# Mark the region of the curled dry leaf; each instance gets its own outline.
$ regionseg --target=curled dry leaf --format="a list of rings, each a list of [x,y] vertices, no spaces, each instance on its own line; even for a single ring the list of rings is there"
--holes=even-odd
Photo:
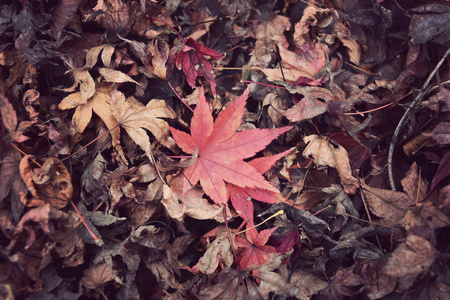
[[[26,232],[28,236],[26,244],[27,249],[39,239],[36,239],[38,232],[36,227],[30,227],[29,222],[36,222],[42,230],[54,243],[54,250],[60,257],[64,258],[63,263],[65,267],[74,267],[84,263],[84,244],[75,229],[75,224],[76,220],[69,214],[63,212],[53,207],[46,203],[45,205],[32,209],[22,216],[14,231],[13,237],[7,249],[11,249],[16,245],[22,233]],[[52,222],[57,223],[51,226]]]
[[[321,137],[317,135],[312,135],[304,137],[304,142],[308,144],[303,152],[303,156],[306,157],[312,156],[316,165],[321,166],[328,166],[334,168],[338,171],[340,178],[342,184],[346,193],[353,194],[355,193],[358,186],[358,181],[352,174],[347,151],[343,147],[339,145],[336,147],[329,143],[326,137]]]
[[[233,255],[231,251],[231,245],[228,237],[227,232],[221,232],[216,238],[208,247],[207,251],[205,253],[200,259],[196,265],[191,268],[187,267],[185,268],[192,272],[196,273],[200,272],[206,274],[210,274],[214,273],[220,264],[224,268],[232,267],[231,266],[233,262]]]
[[[155,38],[150,42],[147,45],[141,42],[130,40],[120,37],[123,40],[129,43],[133,48],[135,52],[142,62],[145,67],[142,71],[147,77],[151,78],[155,76],[160,78],[166,80],[166,65],[169,55],[169,47],[167,43],[162,39],[158,37]]]
[[[21,161],[19,167],[20,173],[22,178],[33,197],[32,199],[21,198],[21,200],[25,205],[30,207],[43,205],[47,203],[56,208],[62,208],[66,206],[68,202],[72,199],[73,189],[69,172],[61,161],[55,157],[48,158],[40,168],[32,167],[30,163],[31,155],[26,155]]]

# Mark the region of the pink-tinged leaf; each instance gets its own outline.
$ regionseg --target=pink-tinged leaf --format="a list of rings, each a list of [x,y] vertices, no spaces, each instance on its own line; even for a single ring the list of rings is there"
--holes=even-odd
[[[250,226],[254,225],[253,206],[251,199],[254,199],[263,202],[272,204],[285,201],[284,197],[277,191],[276,192],[254,188],[242,188],[228,183],[227,188],[231,202],[235,210],[244,220]],[[288,154],[292,151],[290,149],[279,154],[272,156],[253,159],[253,160],[248,163],[255,168],[258,172],[262,174],[268,171],[276,161]]]
[[[276,192],[265,190],[259,189],[255,188],[257,189],[246,189],[247,192],[250,197],[256,200],[267,203],[273,204],[285,201],[285,199],[278,191]]]
[[[222,152],[225,152],[232,156],[236,158],[242,158],[242,159],[254,156],[257,153],[264,149],[268,144],[278,136],[286,132],[292,128],[292,126],[288,126],[283,128],[271,129],[258,129],[248,130],[240,132],[235,133],[232,137],[225,141],[216,145],[212,144],[208,153],[209,154],[218,154]],[[262,174],[263,172],[259,172]]]
[[[236,245],[239,249],[239,264],[242,269],[248,270],[261,265],[265,263],[268,258],[270,253],[276,252],[276,249],[272,246],[266,245],[271,235],[277,228],[276,226],[275,228],[269,229],[264,230],[258,233],[256,229],[254,228],[246,232],[246,239],[240,237],[236,237]]]
[[[253,214],[254,210],[253,207],[253,203],[246,192],[246,189],[241,188],[233,185],[228,185],[228,190],[230,199],[233,206],[235,210],[239,215],[246,223],[249,227],[254,226],[254,218]]]
[[[293,122],[300,122],[306,120],[311,119],[326,112],[327,110],[327,103],[326,103],[314,98],[306,97],[299,101],[296,105],[287,110],[282,112],[283,116],[284,116],[289,120]]]
[[[212,49],[206,47],[204,44],[197,42],[191,38],[190,38],[186,41],[186,45],[190,46],[196,50],[199,53],[203,55],[209,56],[214,59],[219,60],[220,60],[224,57],[224,53],[220,53]]]
[[[211,134],[213,130],[213,119],[211,111],[208,104],[205,99],[203,87],[201,87],[199,91],[199,97],[196,109],[195,109],[191,124],[191,133],[194,143],[199,147],[199,152],[203,151],[206,145],[206,141]]]
[[[214,128],[211,137],[208,141],[208,148],[211,148],[228,139],[233,136],[240,125],[242,121],[243,116],[245,109],[246,102],[251,87],[248,87],[241,96],[238,97],[235,101],[225,108],[220,114],[217,118],[214,123]]]
[[[187,153],[193,153],[198,146],[198,157],[194,164],[186,169],[184,173],[186,178],[183,189],[184,193],[200,181],[204,191],[215,203],[220,205],[228,202],[228,195],[225,181],[242,188],[256,188],[274,193],[279,193],[253,166],[242,160],[253,155],[262,149],[280,134],[286,132],[290,127],[281,128],[273,130],[264,130],[256,129],[236,134],[236,129],[241,123],[245,107],[245,102],[248,95],[248,90],[222,112],[212,125],[212,114],[206,101],[201,95],[198,104],[194,111],[194,115],[191,124],[191,135],[183,133],[171,127],[171,131],[177,144]],[[245,145],[247,154],[242,153]]]
[[[283,157],[289,154],[292,150],[292,148],[281,153],[271,156],[263,157],[254,159],[249,162],[249,164],[253,166],[259,173],[263,174],[270,170],[274,163]]]
[[[176,143],[184,152],[189,154],[193,154],[197,146],[196,145],[193,140],[192,136],[186,133],[171,127],[169,128],[171,132]]]

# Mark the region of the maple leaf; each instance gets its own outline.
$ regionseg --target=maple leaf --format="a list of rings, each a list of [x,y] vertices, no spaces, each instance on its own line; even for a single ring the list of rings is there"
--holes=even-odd
[[[246,239],[242,238],[238,236],[235,239],[236,245],[239,249],[238,260],[239,258],[239,264],[242,269],[247,270],[251,269],[253,265],[254,266],[259,266],[265,263],[268,258],[270,253],[277,252],[274,246],[266,245],[271,235],[278,227],[269,229],[265,229],[258,233],[256,229],[253,228],[246,232]]]
[[[187,82],[193,89],[196,85],[196,78],[199,76],[204,77],[210,84],[213,95],[215,96],[216,82],[211,63],[204,57],[209,55],[212,59],[221,60],[225,55],[209,48],[199,42],[197,42],[191,38],[188,38],[183,48],[177,55],[175,60],[175,64],[179,70],[183,69],[183,71],[186,75]]]
[[[227,189],[232,204],[234,208],[240,215],[250,226],[254,225],[253,219],[253,204],[249,197],[259,201],[269,203],[271,204],[278,203],[285,200],[283,196],[278,191],[276,192],[251,188],[242,188],[228,183]],[[276,155],[253,159],[248,163],[252,166],[261,174],[266,173],[276,161],[283,157],[292,151],[288,150]]]
[[[149,130],[161,144],[171,149],[173,149],[175,145],[174,141],[169,135],[169,127],[167,122],[162,118],[175,118],[176,115],[172,109],[167,106],[164,100],[153,99],[145,105],[140,102],[133,97],[126,98],[121,92],[114,90],[111,94],[111,111],[114,117],[121,121],[121,126],[125,129],[134,142],[138,144],[146,153],[150,160],[153,161],[150,142],[145,129]]]
[[[321,43],[313,44],[312,42],[308,42],[297,48],[295,52],[289,51],[279,43],[279,52],[282,60],[283,70],[283,74],[280,68],[275,68],[273,69],[265,68],[260,69],[265,73],[269,81],[286,81],[291,84],[298,80],[299,78],[314,79],[326,65],[326,54],[328,51],[327,46]]]
[[[194,115],[191,122],[191,135],[170,127],[171,132],[177,144],[185,153],[193,154],[198,148],[198,157],[195,163],[184,171],[186,178],[184,185],[183,192],[187,191],[191,186],[200,182],[205,193],[217,204],[227,203],[228,197],[225,181],[243,188],[258,188],[275,193],[279,191],[265,180],[263,176],[250,164],[242,160],[252,156],[263,149],[274,139],[279,135],[288,131],[292,127],[284,127],[276,129],[253,129],[240,132],[236,132],[242,120],[249,88],[220,114],[214,122],[212,114],[205,97],[202,87],[200,90],[198,103],[194,111]]]

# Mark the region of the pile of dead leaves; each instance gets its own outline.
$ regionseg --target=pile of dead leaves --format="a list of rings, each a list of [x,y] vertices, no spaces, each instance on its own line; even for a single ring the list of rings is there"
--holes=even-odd
[[[355,1],[351,0],[309,1],[217,0],[213,1],[63,0],[7,0],[0,8],[0,299],[447,299],[450,294],[449,244],[450,102],[450,4],[446,1]]]

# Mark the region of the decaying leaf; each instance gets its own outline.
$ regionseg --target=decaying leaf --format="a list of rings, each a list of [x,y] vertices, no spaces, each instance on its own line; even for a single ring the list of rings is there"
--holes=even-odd
[[[84,275],[81,281],[84,286],[89,289],[96,290],[102,290],[104,285],[113,279],[115,275],[113,270],[104,262],[98,264],[92,265],[84,271]]]
[[[183,176],[180,175],[170,180],[170,187],[164,184],[163,191],[163,198],[161,201],[166,208],[167,211],[172,218],[182,221],[185,214],[186,215],[198,220],[215,219],[224,219],[221,216],[222,208],[211,204],[203,197],[204,193],[201,189],[195,187],[189,190],[185,193],[183,193]]]
[[[320,43],[314,44],[310,42],[304,44],[293,52],[286,49],[283,46],[279,45],[279,52],[282,60],[283,70],[283,74],[280,68],[270,69],[266,68],[262,69],[269,81],[281,81],[286,80],[288,83],[293,84],[300,78],[305,78],[314,80],[321,70],[325,67],[326,61],[326,53],[329,51],[325,45]]]
[[[30,160],[32,156],[28,155],[21,160],[19,168],[21,176],[27,186],[33,197],[31,200],[24,197],[20,199],[25,205],[30,207],[39,206],[49,203],[52,207],[59,208],[64,208],[72,198],[73,190],[70,174],[62,162],[56,158],[48,158],[40,168],[32,167]]]
[[[327,166],[335,168],[339,172],[340,179],[346,193],[354,194],[358,186],[358,181],[352,174],[347,151],[341,145],[333,146],[325,137],[321,137],[316,135],[311,135],[304,138],[304,142],[308,144],[302,155],[306,157],[312,156],[316,165],[321,166]]]
[[[216,271],[220,263],[222,268],[227,268],[231,266],[233,262],[233,255],[231,251],[231,245],[226,231],[219,234],[213,242],[209,245],[207,250],[194,267],[187,269],[194,273],[201,272],[205,274],[211,274]]]
[[[400,286],[398,290],[402,292],[408,289],[419,275],[427,271],[436,258],[437,253],[433,246],[426,240],[414,234],[408,234],[406,241],[398,246],[394,251],[383,269],[385,273],[395,277],[398,277]]]

